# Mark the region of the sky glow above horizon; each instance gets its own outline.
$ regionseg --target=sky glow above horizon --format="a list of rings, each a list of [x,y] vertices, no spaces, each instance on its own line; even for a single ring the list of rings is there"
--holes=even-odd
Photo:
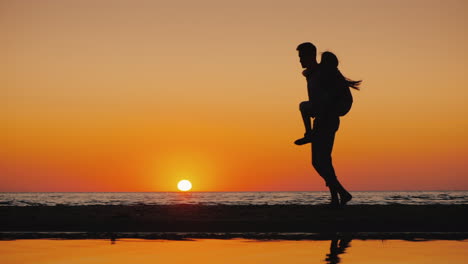
[[[468,190],[468,86],[468,33],[468,3],[464,1],[374,1],[370,0],[325,2],[321,1],[116,1],[29,1],[0,1],[1,56],[6,63],[0,64],[0,118],[2,126],[0,133],[0,191],[176,191],[177,182],[183,178],[193,182],[193,191],[276,191],[325,190],[324,182],[311,167],[310,146],[297,147],[292,142],[304,133],[297,104],[307,98],[306,86],[295,48],[300,42],[311,41],[322,51],[334,51],[340,60],[340,69],[349,79],[363,79],[362,90],[354,93],[354,108],[341,121],[334,148],[333,158],[337,175],[350,190]]]

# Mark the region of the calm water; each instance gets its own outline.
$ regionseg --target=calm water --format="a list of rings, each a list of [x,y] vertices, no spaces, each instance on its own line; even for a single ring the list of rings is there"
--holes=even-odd
[[[215,204],[234,205],[286,205],[290,204],[307,205],[323,204],[329,202],[329,196],[328,192],[203,192],[185,193],[169,192],[165,193],[161,192],[149,193],[96,193],[0,193],[0,206],[22,206],[45,205],[49,206],[60,205],[137,205],[141,204],[150,205],[194,204],[217,205]],[[353,192],[354,199],[349,204],[378,204],[382,205],[395,204],[428,205],[426,204],[468,204],[468,191],[433,191],[431,192]]]
[[[114,264],[133,263],[145,264],[164,263],[174,263],[209,264],[213,263],[274,264],[292,263],[297,264],[307,263],[342,264],[385,264],[406,263],[417,264],[468,263],[468,241],[424,241],[414,242],[398,240],[351,240],[313,241],[262,241],[238,239],[230,240],[218,240],[214,239],[187,241],[146,240],[130,239],[122,239],[112,243],[108,240],[26,240],[0,241],[0,264],[55,264],[59,263],[76,264],[110,263]]]

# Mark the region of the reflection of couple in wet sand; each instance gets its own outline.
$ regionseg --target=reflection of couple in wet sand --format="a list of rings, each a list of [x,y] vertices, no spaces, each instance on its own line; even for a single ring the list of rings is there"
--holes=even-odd
[[[336,131],[338,130],[340,122],[340,117],[346,114],[350,109],[353,101],[350,88],[359,89],[360,81],[352,81],[343,76],[338,69],[338,59],[333,53],[329,52],[322,53],[320,65],[317,62],[316,57],[317,53],[316,48],[313,44],[308,42],[300,44],[297,48],[299,55],[301,66],[305,69],[302,74],[306,77],[309,100],[300,104],[300,109],[305,128],[305,132],[304,137],[295,141],[295,145],[303,145],[309,143],[312,145],[312,164],[315,169],[324,180],[330,191],[331,197],[331,206],[336,207],[343,206],[352,199],[352,195],[345,189],[339,181],[336,176],[331,157]],[[312,127],[311,118],[314,119]]]
[[[339,255],[345,253],[346,249],[350,246],[351,239],[345,238],[341,239],[334,239],[331,241],[330,248],[330,252],[327,256],[325,260],[327,264],[336,264],[340,263],[341,259],[340,259]]]

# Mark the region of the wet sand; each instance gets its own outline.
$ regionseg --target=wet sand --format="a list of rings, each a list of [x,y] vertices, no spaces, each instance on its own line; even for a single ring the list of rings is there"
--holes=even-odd
[[[100,263],[125,264],[129,263],[148,264],[160,263],[183,264],[208,264],[231,263],[254,264],[282,264],[286,263],[303,264],[317,263],[330,264],[409,263],[414,264],[467,263],[468,257],[466,253],[468,249],[467,241],[429,241],[419,242],[395,240],[355,240],[345,239],[341,240],[301,241],[262,241],[246,239],[225,240],[213,239],[204,239],[188,241],[181,241],[126,239],[113,241],[99,240],[73,240],[41,239],[39,240],[22,240],[0,241],[0,259],[2,264],[40,264],[63,263],[71,264]]]
[[[330,209],[324,206],[274,205],[249,206],[205,205],[138,205],[136,206],[36,206],[22,207],[4,206],[0,207],[0,232],[98,232],[102,234],[120,232],[196,232],[203,237],[203,233],[266,233],[277,232],[300,233],[369,232],[391,233],[417,232],[422,233],[447,232],[464,233],[468,232],[468,205],[427,205],[423,206],[403,205],[352,205],[342,209]]]

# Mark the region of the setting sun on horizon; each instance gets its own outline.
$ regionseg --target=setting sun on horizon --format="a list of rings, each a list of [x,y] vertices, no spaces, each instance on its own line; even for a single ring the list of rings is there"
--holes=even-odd
[[[192,183],[188,180],[182,180],[180,181],[179,181],[177,186],[179,190],[184,192],[189,191],[192,189]]]
[[[311,165],[310,146],[295,146],[292,142],[304,133],[298,104],[307,99],[306,85],[296,48],[302,42],[314,42],[319,52],[330,50],[338,55],[340,71],[347,77],[362,81],[361,91],[353,91],[354,103],[350,113],[342,118],[333,149],[333,162],[340,181],[351,190],[468,190],[468,84],[468,33],[468,1],[448,0],[381,1],[369,0],[328,2],[311,0],[274,1],[262,0],[216,1],[118,1],[26,0],[0,2],[0,29],[2,33],[0,76],[0,145],[0,192],[172,192],[181,178],[193,181],[195,192],[260,191],[325,191],[327,187]]]

